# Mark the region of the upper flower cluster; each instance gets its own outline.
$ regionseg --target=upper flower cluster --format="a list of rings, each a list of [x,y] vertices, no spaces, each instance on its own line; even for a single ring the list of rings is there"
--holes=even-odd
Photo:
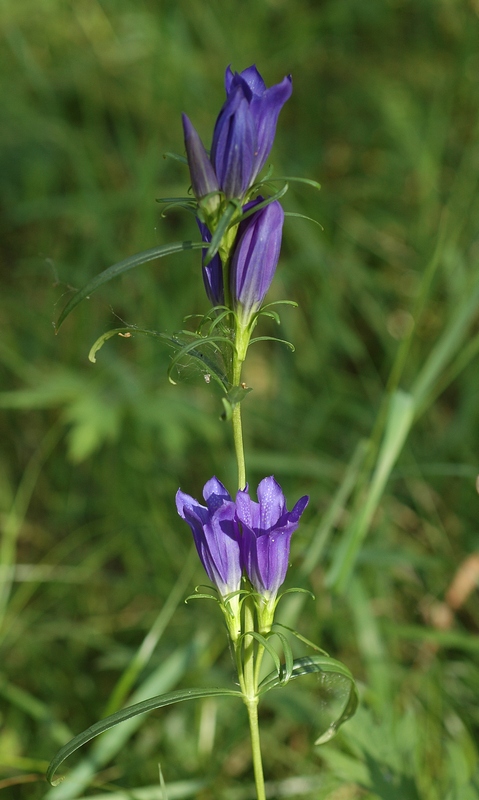
[[[180,516],[190,525],[198,553],[209,578],[216,586],[222,598],[239,591],[243,572],[257,592],[264,597],[268,606],[274,605],[278,590],[284,581],[288,566],[291,536],[298,526],[301,515],[309,500],[308,496],[301,497],[291,511],[287,510],[284,494],[274,477],[270,476],[261,481],[257,489],[258,503],[249,497],[248,487],[238,492],[234,502],[222,483],[215,476],[207,482],[203,491],[206,507],[200,504],[192,497],[179,490],[176,496],[177,509]]]
[[[196,130],[187,116],[183,114],[185,144],[193,191],[198,203],[198,223],[203,241],[209,245],[230,200],[239,206],[230,219],[216,253],[211,259],[203,252],[203,277],[207,295],[214,306],[226,305],[236,313],[239,329],[247,332],[262,304],[275,272],[280,251],[284,213],[279,203],[260,196],[254,197],[254,184],[268,157],[273,143],[279,113],[292,91],[291,75],[286,77],[279,83],[268,89],[256,67],[252,65],[240,73],[234,73],[228,66],[225,77],[226,99],[215,123],[210,158],[207,153]],[[250,213],[261,204],[257,211]]]
[[[226,99],[215,124],[210,160],[196,130],[187,116],[183,114],[183,124],[186,150],[193,191],[197,198],[201,199],[214,192],[222,191],[226,198],[242,200],[264,166],[273,145],[278,117],[282,107],[292,94],[292,76],[287,76],[278,84],[267,88],[256,66],[252,65],[240,73],[234,73],[228,66],[225,77]]]

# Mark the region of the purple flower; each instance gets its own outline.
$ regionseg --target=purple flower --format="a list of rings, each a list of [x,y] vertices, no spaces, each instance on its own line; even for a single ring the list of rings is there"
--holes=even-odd
[[[216,586],[222,597],[239,590],[242,573],[240,554],[240,536],[235,511],[235,504],[223,485],[215,476],[204,485],[203,496],[206,502],[206,507],[198,503],[195,499],[179,490],[176,496],[176,504],[178,513],[189,525],[192,531],[198,554],[209,578]]]
[[[275,135],[278,116],[284,104],[292,94],[292,79],[290,75],[285,77],[283,81],[267,89],[262,77],[256,67],[254,64],[239,74],[231,71],[230,67],[226,68],[225,83],[227,95],[234,90],[240,84],[245,92],[245,83],[253,95],[250,101],[250,112],[253,118],[256,138],[253,169],[251,180],[252,182],[264,166],[271,150]]]
[[[254,64],[240,73],[233,73],[229,66],[226,71],[225,82],[227,97],[215,124],[211,153],[211,159],[220,187],[228,199],[233,198],[242,198],[265,164],[273,144],[278,116],[282,107],[291,95],[292,89],[291,76],[285,77],[282,82],[267,89],[263,80]]]
[[[182,116],[185,146],[190,173],[191,183],[194,194],[197,199],[201,199],[211,193],[219,191],[219,186],[217,177],[205,149],[197,132],[187,116],[184,113]]]
[[[273,201],[240,223],[230,270],[230,287],[233,304],[240,317],[243,326],[247,325],[252,315],[260,308],[274,276],[280,253],[284,213],[279,201]],[[263,201],[263,197],[259,197],[253,202],[246,204],[244,211]]]
[[[288,512],[283,491],[272,475],[263,479],[259,484],[257,492],[259,503],[250,500],[247,488],[238,492],[236,500],[236,515],[242,527],[242,561],[247,575],[255,590],[265,597],[268,603],[273,603],[279,588],[284,581],[288,566],[291,536],[298,526],[301,515],[310,499],[304,495],[295,505],[292,511]]]
[[[207,266],[203,265],[202,269],[205,288],[208,297],[213,306],[224,305],[224,292],[222,263],[218,252],[211,260]],[[208,243],[211,242],[212,236],[207,226],[197,218],[197,222],[203,241]],[[203,250],[202,257],[203,263],[205,259],[206,250]]]

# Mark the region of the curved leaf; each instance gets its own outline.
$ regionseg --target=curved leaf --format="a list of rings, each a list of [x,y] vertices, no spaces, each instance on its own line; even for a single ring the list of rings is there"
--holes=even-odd
[[[264,208],[268,205],[284,196],[288,190],[289,186],[286,182],[283,187],[272,194],[242,214],[240,220],[241,221],[256,213],[260,210]],[[254,188],[261,185],[267,181],[262,181],[261,184],[256,184]]]
[[[296,301],[288,300],[277,300],[279,301],[274,301],[266,304],[262,306],[260,310],[263,311],[268,308],[277,305],[289,305],[296,308],[298,307],[298,303]]]
[[[282,683],[285,684],[291,680],[293,674],[294,662],[292,650],[287,638],[284,634],[278,631],[271,631],[269,635],[272,636],[276,636],[280,639],[282,646],[285,660],[284,669],[280,671]]]
[[[297,638],[297,639],[313,649],[314,650],[329,658],[329,654],[327,652],[292,628],[288,626],[278,622],[273,622],[273,628],[280,627],[286,630]],[[311,593],[304,589],[304,593]],[[287,589],[281,596],[287,593]],[[298,590],[292,590],[295,591],[300,591]]]
[[[192,337],[192,341],[184,344],[178,339],[171,340],[176,346],[180,346],[181,348],[172,359],[167,372],[169,381],[174,385],[176,383],[171,376],[172,371],[181,359],[187,355],[199,361],[204,367],[208,368],[210,376],[214,378],[219,383],[223,390],[227,390],[227,378],[220,366],[213,361],[209,354],[205,353],[203,347],[212,345],[212,353],[216,352],[221,355],[220,343],[227,344],[234,348],[234,344],[229,338],[222,336],[209,336],[205,337],[191,332],[184,332]]]
[[[313,218],[310,217],[300,213],[292,212],[285,212],[285,216],[290,217],[294,217],[306,220],[312,222],[321,228],[322,231],[324,231],[324,228],[321,223]]]
[[[57,785],[61,780],[53,780],[55,774],[62,762],[83,745],[98,735],[108,730],[118,724],[138,715],[178,702],[206,697],[223,696],[234,696],[242,698],[241,692],[235,690],[211,688],[190,689],[178,690],[154,697],[131,706],[124,708],[112,715],[92,725],[61,748],[49,765],[46,775],[47,780],[53,785]]]
[[[121,274],[142,264],[168,255],[180,252],[190,249],[201,249],[205,248],[205,243],[196,243],[189,241],[184,241],[156,247],[136,254],[111,266],[100,273],[74,294],[62,311],[57,322],[55,330],[57,334],[60,327],[66,318],[77,305],[102,285]]]
[[[261,341],[273,341],[284,344],[293,352],[295,351],[295,346],[290,342],[286,340],[275,337],[269,336],[259,336],[261,337],[256,337],[250,340],[250,344],[252,344]]]
[[[255,631],[247,631],[240,636],[239,640],[246,639],[246,637],[252,637],[264,648],[265,648],[271,657],[275,665],[275,675],[278,677],[282,676],[283,671],[279,656],[272,646],[268,641],[268,638],[272,638],[267,634],[266,637]]]
[[[277,181],[282,181],[302,183],[311,186],[319,191],[321,188],[321,184],[311,179],[299,177],[289,176],[278,176],[276,177],[269,177],[263,181],[261,181],[265,183]]]
[[[99,336],[90,349],[88,357],[92,363],[96,363],[96,354],[102,347],[105,342],[116,335],[121,336],[124,338],[129,338],[137,334],[145,336],[150,336],[167,340],[171,344],[172,342],[171,337],[164,333],[132,327],[124,327],[120,328],[112,329]]]
[[[339,714],[316,739],[315,744],[322,744],[334,737],[341,725],[354,715],[358,705],[359,700],[354,678],[346,666],[340,662],[325,656],[311,656],[296,659],[293,664],[290,680],[310,674],[316,674],[328,688],[339,686],[343,682],[348,683],[348,691]],[[269,674],[261,683],[259,687],[259,694],[264,694],[272,689],[285,684],[286,667],[282,667],[282,674],[278,675],[276,671]]]

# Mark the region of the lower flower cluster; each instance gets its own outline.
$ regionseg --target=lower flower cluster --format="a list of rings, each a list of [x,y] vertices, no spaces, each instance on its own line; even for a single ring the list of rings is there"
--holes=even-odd
[[[190,525],[199,556],[209,578],[215,585],[223,600],[236,592],[236,600],[241,587],[242,575],[246,576],[254,591],[260,595],[265,606],[273,612],[278,591],[285,578],[288,566],[291,535],[297,529],[301,515],[309,500],[308,496],[301,497],[291,511],[287,510],[284,494],[274,477],[270,476],[261,481],[257,490],[258,502],[253,501],[249,495],[248,487],[238,491],[235,502],[222,483],[215,476],[204,485],[203,496],[207,506],[202,505],[179,489],[176,496],[177,513]]]

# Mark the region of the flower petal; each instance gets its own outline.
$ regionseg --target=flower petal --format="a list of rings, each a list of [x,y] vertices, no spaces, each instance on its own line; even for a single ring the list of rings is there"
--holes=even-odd
[[[221,482],[214,475],[205,485],[203,491],[203,496],[206,502],[209,511],[212,513],[225,502],[232,502],[232,499],[229,493]]]
[[[229,94],[215,124],[211,153],[211,160],[221,188],[227,198],[238,198],[243,196],[250,184],[253,167],[256,140],[254,123],[249,106],[249,99],[245,95],[245,90],[251,95],[246,84],[236,86]]]
[[[255,179],[265,164],[270,153],[274,140],[278,118],[280,112],[284,104],[292,94],[292,81],[291,76],[286,76],[282,82],[266,89],[261,96],[254,96],[251,105],[251,112],[254,119],[256,134],[256,142],[255,159],[251,181]]]
[[[238,491],[236,498],[236,504],[237,516],[240,522],[253,530],[260,528],[260,508],[259,504],[251,500],[248,493],[248,487],[245,488],[247,489]]]
[[[293,528],[288,531],[278,531],[274,530],[269,533],[257,537],[256,542],[256,567],[258,576],[263,587],[263,593],[270,596],[275,596],[285,579],[289,562],[290,544]]]
[[[286,507],[284,495],[282,489],[273,476],[270,476],[263,479],[258,486],[257,493],[260,506],[260,527],[262,531],[266,531],[270,530],[275,526],[286,511]]]
[[[238,525],[235,518],[235,504],[231,502],[226,502],[212,515],[209,523],[204,526],[204,566],[210,578],[214,581],[222,595],[238,590],[240,585],[242,570],[240,556],[240,546]]]

